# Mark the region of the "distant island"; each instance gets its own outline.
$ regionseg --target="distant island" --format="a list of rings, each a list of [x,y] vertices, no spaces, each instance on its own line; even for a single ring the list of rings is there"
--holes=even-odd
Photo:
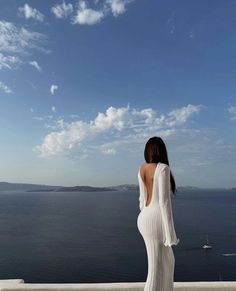
[[[138,185],[128,184],[120,185],[116,186],[104,187],[82,186],[74,186],[70,187],[62,186],[42,185],[36,184],[18,183],[0,182],[0,191],[20,191],[18,190],[29,192],[75,192],[79,191],[86,192],[91,192],[112,191],[121,191],[138,190]]]
[[[6,191],[11,190],[9,191],[20,190],[24,191],[31,190],[49,191],[54,191],[52,190],[62,187],[60,186],[41,185],[36,184],[20,183],[14,183],[4,182],[0,182],[0,191]]]
[[[15,191],[38,192],[79,192],[79,191],[83,192],[87,192],[120,191],[139,191],[139,186],[136,184],[125,184],[114,186],[103,187],[87,186],[62,186],[42,185],[38,184],[18,183],[0,182],[0,191]],[[191,191],[203,189],[214,189],[212,188],[202,188],[194,186],[178,186],[177,188],[177,192],[187,191]],[[236,190],[236,186],[225,190]]]
[[[112,189],[107,187],[100,187],[84,186],[75,186],[71,187],[60,187],[54,190],[54,191],[59,192],[75,192],[80,191],[85,192],[89,192],[106,191],[113,191],[116,189]]]

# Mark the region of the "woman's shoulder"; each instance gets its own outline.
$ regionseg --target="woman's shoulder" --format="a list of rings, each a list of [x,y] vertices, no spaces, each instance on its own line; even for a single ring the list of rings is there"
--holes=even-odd
[[[147,163],[143,162],[145,163],[142,163],[139,167],[140,173],[143,173],[145,170],[147,166]]]
[[[170,165],[160,162],[162,163],[160,163],[163,168],[168,168],[169,166]]]
[[[163,173],[169,171],[170,169],[169,165],[164,163],[160,163],[160,172]]]
[[[145,162],[141,164],[139,168],[141,172],[142,171],[145,171],[145,169],[149,169],[148,168],[153,166],[149,164],[151,163],[147,163]],[[165,168],[169,168],[169,165],[165,164],[166,163],[159,162],[157,166],[158,168],[159,166],[161,170],[164,170]]]
[[[153,163],[150,163],[145,162],[141,164],[140,167],[140,168],[143,167],[141,168],[148,167]],[[168,166],[168,165],[162,162],[158,162],[157,164],[160,164],[162,166]]]

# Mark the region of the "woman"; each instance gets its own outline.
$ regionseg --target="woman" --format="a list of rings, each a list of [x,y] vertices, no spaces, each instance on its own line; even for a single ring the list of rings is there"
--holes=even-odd
[[[174,272],[175,260],[173,251],[171,245],[178,245],[179,241],[176,236],[173,219],[171,200],[171,191],[175,194],[176,190],[175,181],[170,170],[167,151],[164,141],[159,137],[152,137],[147,141],[144,152],[146,163],[140,166],[138,174],[139,186],[139,204],[140,212],[137,219],[137,223],[138,229],[144,240],[146,248],[148,261],[148,272],[146,281],[144,291],[174,291]]]

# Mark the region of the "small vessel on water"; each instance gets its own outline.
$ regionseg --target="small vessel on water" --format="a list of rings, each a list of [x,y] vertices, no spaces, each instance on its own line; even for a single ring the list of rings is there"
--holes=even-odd
[[[212,249],[212,246],[209,244],[208,235],[206,235],[206,244],[205,244],[201,247],[204,249]]]

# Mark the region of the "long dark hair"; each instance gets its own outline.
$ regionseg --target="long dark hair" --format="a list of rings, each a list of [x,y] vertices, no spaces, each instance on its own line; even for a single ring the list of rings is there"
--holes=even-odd
[[[168,154],[167,151],[166,146],[164,142],[161,137],[153,136],[155,137],[152,137],[147,141],[144,152],[144,157],[147,163],[157,163],[159,162],[167,164],[169,166]],[[173,194],[176,195],[176,191],[177,192],[175,180],[172,174],[171,169],[170,171],[170,177],[171,189]]]

